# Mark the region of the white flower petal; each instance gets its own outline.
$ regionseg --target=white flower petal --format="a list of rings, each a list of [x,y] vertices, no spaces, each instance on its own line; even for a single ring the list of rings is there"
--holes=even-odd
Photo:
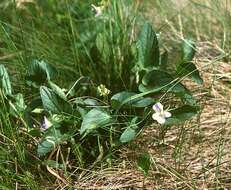
[[[156,113],[152,114],[153,121],[154,120],[158,120],[155,118],[157,118],[161,115],[159,113]]]
[[[155,112],[160,113],[163,111],[163,105],[162,104],[158,102],[159,103],[154,104],[153,107],[152,107]]]
[[[165,118],[168,118],[172,116],[172,114],[170,112],[166,111],[164,111],[164,114]]]
[[[166,121],[165,117],[164,117],[161,115],[157,113],[154,113],[152,116],[152,118],[158,122],[160,124],[164,124]]]
[[[97,12],[95,15],[95,17],[98,17],[102,15],[102,13],[101,12]]]
[[[99,7],[94,5],[93,3],[92,5],[91,5],[95,12],[96,12],[95,17],[98,17],[102,15],[102,11],[103,7]]]
[[[159,117],[157,120],[158,123],[162,125],[163,124],[167,121],[166,120],[164,117]]]

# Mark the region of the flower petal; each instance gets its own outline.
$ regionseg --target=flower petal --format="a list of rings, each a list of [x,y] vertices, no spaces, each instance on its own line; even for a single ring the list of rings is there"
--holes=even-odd
[[[52,125],[52,123],[48,120],[46,116],[44,116],[44,119],[41,125],[41,130],[44,131],[51,127]]]
[[[170,112],[166,111],[164,111],[164,114],[165,118],[168,118],[172,116],[172,114]]]
[[[154,104],[153,107],[152,107],[155,112],[160,113],[163,111],[163,105],[162,104],[158,102],[159,103]]]
[[[157,113],[154,113],[152,116],[152,118],[158,122],[160,124],[164,124],[166,121],[165,117],[164,117],[161,115]]]
[[[91,5],[94,10],[96,14],[95,13],[95,17],[98,17],[102,15],[102,13],[103,5],[101,8],[100,6],[96,6],[93,4],[91,4]]]

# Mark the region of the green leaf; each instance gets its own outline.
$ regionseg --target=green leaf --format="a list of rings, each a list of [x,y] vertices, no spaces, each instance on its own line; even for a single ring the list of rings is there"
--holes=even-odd
[[[137,164],[139,169],[143,172],[145,176],[147,176],[151,165],[151,159],[149,154],[147,153],[145,153],[139,156]]]
[[[44,139],[39,143],[37,149],[37,153],[39,156],[43,156],[45,155],[56,148],[57,145],[63,141],[63,136],[60,132],[59,130],[54,127],[52,127],[46,135]]]
[[[112,96],[111,100],[111,104],[114,109],[121,107],[121,105],[128,106],[126,107],[133,106],[131,107],[141,108],[146,107],[154,103],[154,102],[153,98],[146,98],[140,97],[136,99],[132,100],[132,98],[129,102],[129,98],[131,98],[136,95],[137,95],[137,93],[124,91],[119,93],[118,93]],[[126,104],[124,104],[124,101],[126,101]]]
[[[174,79],[171,75],[166,72],[158,70],[153,70],[145,74],[142,80],[142,84],[148,86],[152,86],[157,88],[161,87],[165,87],[164,86],[171,83]]]
[[[28,105],[26,110],[27,112],[31,112],[37,108],[42,108],[42,101],[40,97],[36,97],[35,99],[31,100],[31,101]]]
[[[65,94],[61,88],[51,81],[48,82],[48,83],[51,88],[58,96],[66,101],[67,101],[67,98]]]
[[[17,93],[19,94],[15,95],[15,105],[17,109],[19,112],[23,112],[26,108],[26,105],[24,101],[23,95],[21,93]]]
[[[81,126],[80,131],[80,135],[86,135],[90,133],[92,131],[98,128],[101,128],[106,126],[110,124],[113,120],[112,116],[110,115],[105,111],[95,108],[91,110],[84,116]]]
[[[134,140],[137,134],[137,127],[138,129],[137,122],[138,118],[136,117],[132,119],[132,120],[127,127],[120,137],[120,142],[122,143],[126,143],[131,141]]]
[[[137,44],[138,56],[138,63],[141,68],[141,69],[148,70],[153,69],[151,68],[155,67],[159,66],[159,59],[160,55],[158,41],[156,34],[153,29],[150,23],[145,23],[140,33]]]
[[[3,66],[5,65],[0,65],[0,89],[2,89],[3,93],[6,95],[12,95],[12,89],[8,73],[5,67]]]
[[[192,61],[196,51],[195,48],[195,44],[193,41],[189,40],[185,40],[182,45],[182,57],[180,61],[177,66],[177,76],[182,77],[187,76],[192,78],[192,80],[199,84],[201,84],[203,83],[203,79],[200,76],[199,72],[197,68],[191,61]]]
[[[192,78],[193,81],[199,84],[203,84],[203,79],[201,77],[197,68],[193,63],[189,62],[182,62],[178,65],[177,70],[177,76],[182,77],[186,76],[186,75],[191,78]]]
[[[80,114],[82,118],[87,114],[87,110],[79,106],[76,106],[76,111]]]
[[[34,82],[39,85],[40,85],[47,81],[52,79],[54,76],[56,72],[55,68],[47,63],[43,61],[34,60],[30,65],[29,68],[28,74],[26,78],[28,80],[32,82]]]
[[[131,107],[142,108],[149,106],[154,103],[154,99],[149,97],[145,98],[142,97],[131,101],[131,103],[129,103],[133,106]]]
[[[71,105],[66,101],[57,96],[57,94],[55,93],[50,89],[44,86],[41,86],[40,89],[40,93],[44,109],[49,112],[50,110],[52,113],[56,113],[59,114],[63,112],[70,113],[71,113],[72,109]]]
[[[57,97],[55,93],[50,89],[44,86],[41,86],[40,89],[40,93],[44,109],[47,111],[50,111],[54,113],[61,113],[62,110],[60,106],[59,105]]]
[[[168,53],[166,50],[165,52],[161,54],[160,59],[160,66],[162,69],[166,69],[168,61]]]
[[[41,133],[40,129],[36,128],[32,128],[29,132],[29,136],[30,135],[34,137],[41,137]]]
[[[174,78],[169,74],[166,72],[158,70],[153,70],[145,74],[145,75],[142,80],[142,84],[140,85],[139,86],[139,90],[142,92],[152,91],[155,92],[169,92],[173,93],[177,96],[184,100],[190,104],[196,104],[196,102],[195,100],[188,89],[182,84],[178,81],[175,81],[174,83]]]
[[[172,116],[169,118],[167,120],[165,124],[166,125],[173,125],[182,123],[190,119],[198,113],[199,109],[197,106],[183,105],[185,106],[183,106],[171,111]]]
[[[136,134],[136,130],[130,127],[128,127],[122,134],[120,137],[120,142],[125,143],[132,141],[134,138],[135,140]]]
[[[195,55],[196,51],[196,47],[195,43],[191,40],[189,40],[185,39],[182,44],[182,58],[183,62],[188,62],[192,61]]]

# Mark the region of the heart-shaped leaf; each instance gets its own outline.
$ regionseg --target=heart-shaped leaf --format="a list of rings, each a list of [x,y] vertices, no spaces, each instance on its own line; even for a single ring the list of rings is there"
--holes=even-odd
[[[37,153],[39,156],[43,156],[45,155],[54,149],[55,149],[56,146],[64,140],[65,140],[64,135],[61,134],[60,130],[54,127],[51,127],[47,133],[45,134],[45,138],[43,139],[42,140],[38,145],[37,149]]]
[[[132,141],[134,139],[135,139],[137,132],[136,134],[136,130],[130,127],[128,127],[122,134],[120,137],[120,142],[125,143]]]
[[[146,107],[154,103],[154,102],[153,98],[148,98],[141,97],[134,99],[132,99],[133,96],[137,95],[137,93],[124,91],[119,93],[118,93],[114,95],[111,99],[111,104],[114,109],[116,109],[122,106],[123,104],[126,107],[130,107],[130,106],[138,108],[141,108]],[[129,98],[131,98],[131,99],[129,102]],[[126,101],[126,104],[123,103]]]
[[[192,61],[194,56],[196,52],[196,47],[194,42],[190,40],[184,40],[182,46],[182,57],[178,64],[177,65],[177,76],[182,77],[187,76],[192,78],[192,80],[199,84],[201,84],[203,83],[203,79],[201,77],[197,68],[191,61]]]
[[[122,143],[126,143],[131,141],[134,140],[137,134],[137,127],[138,129],[137,122],[138,118],[136,117],[132,119],[132,120],[127,127],[120,137],[120,142]]]
[[[39,85],[40,85],[47,81],[52,79],[54,76],[56,72],[55,68],[44,61],[35,60],[30,64],[28,73],[26,79],[32,82],[34,82]]]
[[[196,51],[196,47],[195,43],[191,40],[184,39],[182,43],[182,58],[180,58],[184,61],[182,62],[188,62],[192,61],[195,55]]]
[[[196,104],[196,102],[195,100],[188,89],[182,84],[178,81],[174,80],[174,79],[171,75],[166,72],[158,70],[153,70],[145,74],[145,75],[142,80],[142,84],[139,86],[139,90],[142,92],[146,92],[150,91],[155,92],[169,92],[173,93],[177,96],[184,100],[190,104]]]
[[[149,154],[147,153],[143,153],[145,154],[140,155],[137,162],[138,168],[143,172],[145,176],[147,176],[151,165],[151,158]]]
[[[168,61],[168,53],[166,50],[165,52],[161,54],[160,59],[160,66],[162,69],[166,69]]]
[[[112,116],[108,113],[105,111],[95,108],[91,110],[85,115],[84,116],[80,130],[80,135],[86,135],[90,133],[92,131],[98,128],[101,128],[106,126],[110,124],[113,120]]]
[[[72,108],[70,104],[69,103],[58,96],[57,95],[55,92],[48,88],[44,86],[41,86],[40,89],[40,93],[44,109],[47,111],[51,111],[50,112],[59,114],[63,112],[70,113],[72,112]]]
[[[160,55],[158,41],[157,36],[152,27],[150,23],[145,23],[140,33],[137,44],[138,56],[138,65],[139,65],[141,69],[148,70],[153,69],[153,67],[155,67],[159,66],[159,59]]]
[[[12,95],[12,89],[8,73],[5,67],[3,66],[5,65],[0,65],[0,89],[2,89],[3,93],[6,95]]]
[[[184,122],[190,119],[198,113],[199,109],[197,106],[184,105],[184,106],[178,108],[171,111],[172,116],[169,118],[167,120],[165,124],[166,125],[170,125],[179,124]]]
[[[39,156],[43,156],[50,152],[51,151],[56,147],[58,140],[53,137],[48,138],[44,139],[41,143],[38,144],[37,153]]]
[[[51,81],[48,82],[48,83],[51,88],[58,96],[66,101],[67,101],[67,98],[65,94],[61,88],[57,85]]]
[[[202,84],[203,83],[203,79],[202,79],[196,66],[191,62],[182,62],[178,65],[177,70],[177,74],[179,77],[183,77],[187,75],[188,77],[192,78],[193,81],[199,84]]]

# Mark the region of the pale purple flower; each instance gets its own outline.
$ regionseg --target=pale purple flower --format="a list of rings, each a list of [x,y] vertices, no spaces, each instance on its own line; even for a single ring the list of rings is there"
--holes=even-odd
[[[52,125],[50,121],[48,120],[46,116],[44,116],[44,119],[42,123],[40,129],[42,130],[40,131],[45,131]]]
[[[153,109],[155,112],[152,116],[152,118],[158,122],[160,124],[164,124],[166,122],[166,118],[167,118],[171,117],[171,113],[165,110],[164,109],[162,104],[158,102],[159,103],[157,103],[153,105]]]

